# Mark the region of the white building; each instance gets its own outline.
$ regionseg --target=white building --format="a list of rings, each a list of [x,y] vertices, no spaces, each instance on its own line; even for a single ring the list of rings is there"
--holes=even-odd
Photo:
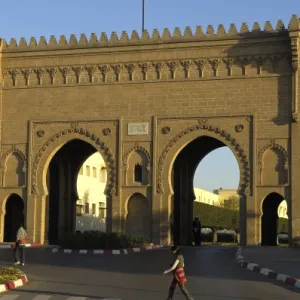
[[[204,203],[209,205],[220,206],[219,196],[217,194],[198,188],[194,188],[195,200],[197,202],[199,202]]]
[[[96,152],[85,161],[79,172],[77,182],[77,188],[79,199],[76,204],[76,230],[81,231],[96,230],[101,231],[105,231],[106,205],[106,197],[104,193],[107,179],[107,173],[105,163],[100,153]]]

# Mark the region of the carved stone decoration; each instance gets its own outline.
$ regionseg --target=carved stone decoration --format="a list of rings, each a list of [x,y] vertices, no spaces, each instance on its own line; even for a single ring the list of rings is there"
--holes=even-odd
[[[171,79],[174,79],[175,77],[175,73],[176,69],[178,66],[178,62],[174,61],[170,61],[172,62],[168,62],[166,63],[169,68],[170,72]]]
[[[16,84],[16,79],[18,74],[20,74],[20,70],[14,69],[9,69],[7,72],[7,74],[9,74],[12,80],[12,85],[15,86]]]
[[[246,121],[249,123],[251,122],[251,116],[245,116]]]
[[[223,61],[225,64],[228,72],[228,76],[231,76],[232,74],[232,68],[234,63],[234,59],[232,58],[226,58],[228,59],[223,59]]]
[[[94,75],[98,68],[96,67],[98,66],[93,66],[93,65],[91,66],[86,66],[85,69],[89,76],[89,82],[93,82]]]
[[[113,70],[115,75],[116,81],[119,81],[119,77],[121,70],[123,66],[119,64],[117,65],[111,65],[112,70]]]
[[[71,70],[71,68],[69,67],[62,67],[60,68],[59,69],[59,70],[63,77],[64,83],[65,85],[67,82],[67,77]]]
[[[46,70],[50,77],[51,83],[52,85],[54,82],[54,78],[56,74],[58,69],[56,68],[50,68],[46,69]]]
[[[292,68],[295,73],[298,69],[298,63],[299,65],[298,60],[299,60],[298,53],[298,38],[292,38],[291,41],[292,58]]]
[[[172,129],[168,126],[166,126],[162,128],[162,133],[164,134],[168,134],[171,130]]]
[[[161,71],[164,66],[164,63],[160,62],[157,62],[152,64],[155,69],[157,76],[158,81],[161,77]]]
[[[37,131],[36,134],[38,137],[43,137],[45,133],[44,130],[41,129]]]
[[[298,111],[294,111],[292,114],[292,119],[294,123],[298,123],[299,121],[299,112]]]
[[[127,69],[129,76],[129,80],[131,81],[133,80],[133,76],[135,69],[136,68],[134,64],[126,64],[125,67]]]
[[[186,60],[188,61],[181,61],[180,63],[185,73],[185,78],[189,78],[189,71],[192,65],[192,61]]]
[[[75,129],[78,128],[79,125],[78,122],[70,122],[70,125],[71,129]]]
[[[41,80],[44,73],[45,73],[45,69],[39,68],[38,69],[34,69],[33,71],[36,75],[38,83],[39,86],[41,84]]]
[[[21,72],[24,77],[25,81],[25,85],[27,86],[29,81],[29,77],[32,72],[30,69],[22,69]]]
[[[198,121],[199,124],[206,124],[208,120],[206,119],[208,118],[199,118]]]
[[[15,146],[17,145],[12,145],[11,147],[2,154],[0,164],[0,168],[3,169],[5,165],[5,162],[7,158],[10,154],[16,153],[20,156],[23,161],[24,165],[24,169],[27,168],[27,155],[22,151]]]
[[[247,66],[251,63],[252,58],[250,57],[239,57],[238,60],[242,68],[242,74],[245,75],[246,75],[247,71],[246,73]]]
[[[145,154],[146,157],[148,162],[148,165],[150,165],[151,161],[151,157],[149,152],[143,147],[138,144],[140,143],[135,143],[135,145],[129,149],[127,151],[124,155],[123,158],[123,167],[125,168],[127,167],[128,159],[131,153],[131,152],[136,151],[140,151]]]
[[[199,72],[199,77],[202,78],[203,76],[203,71],[208,61],[205,59],[201,59],[199,60],[195,60],[194,62],[197,67],[197,68]]]
[[[275,139],[271,139],[269,143],[262,147],[258,154],[258,165],[261,166],[262,166],[262,160],[264,152],[268,150],[269,149],[275,149],[279,151],[283,154],[284,160],[284,165],[288,166],[288,153],[285,148],[280,145],[276,143]]]
[[[252,60],[256,62],[257,70],[257,74],[260,75],[261,73],[261,71],[263,67],[266,60],[264,57],[260,56],[256,57],[253,57]]]
[[[100,153],[103,157],[106,164],[108,170],[107,177],[107,182],[105,192],[106,195],[112,195],[112,192],[115,187],[116,183],[116,162],[113,154],[108,146],[94,133],[84,128],[73,127],[60,131],[55,134],[45,142],[36,155],[33,163],[32,172],[32,180],[31,193],[36,195],[40,192],[38,191],[37,178],[39,165],[42,159],[44,154],[51,144],[63,136],[70,134],[76,134],[80,136],[84,136],[90,139],[93,143],[95,147]]]
[[[235,131],[238,132],[242,132],[244,129],[244,125],[243,124],[239,124],[235,126]]]
[[[104,129],[103,130],[103,134],[106,136],[110,135],[112,131],[110,128],[106,128]]]
[[[211,59],[213,60],[209,60],[209,64],[210,64],[213,70],[214,74],[214,76],[217,76],[218,67],[219,67],[221,60],[219,59]]]
[[[191,126],[182,131],[173,138],[169,142],[162,152],[161,156],[159,158],[158,164],[158,168],[156,182],[156,187],[157,193],[161,194],[164,193],[163,183],[164,181],[163,175],[164,163],[167,156],[170,151],[178,141],[186,135],[192,132],[199,130],[205,130],[212,131],[230,143],[234,145],[235,150],[240,158],[240,160],[243,165],[241,180],[239,188],[241,193],[245,193],[245,189],[249,186],[250,182],[250,172],[249,161],[247,156],[244,150],[238,142],[232,142],[237,140],[229,133],[222,129],[216,126],[204,124],[200,124],[198,125]]]
[[[171,78],[174,79],[176,70],[178,66],[181,66],[185,74],[185,78],[189,78],[189,72],[192,65],[196,66],[199,72],[199,77],[202,78],[205,67],[207,64],[211,65],[214,72],[213,76],[217,76],[218,68],[221,62],[225,63],[228,71],[227,75],[232,77],[232,70],[233,64],[239,64],[242,69],[243,75],[246,75],[246,67],[253,62],[257,64],[258,75],[265,61],[272,61],[274,69],[277,65],[279,60],[286,57],[292,65],[294,71],[298,70],[298,41],[293,38],[291,44],[292,48],[292,55],[281,55],[279,54],[275,56],[269,55],[240,56],[212,58],[205,58],[189,60],[183,59],[177,59],[172,61],[142,62],[143,61],[137,63],[127,62],[109,65],[94,65],[68,66],[59,66],[35,69],[6,69],[2,70],[2,77],[8,75],[12,81],[12,85],[15,87],[17,75],[22,74],[27,77],[32,70],[36,75],[38,79],[38,85],[40,85],[40,78],[46,71],[49,75],[51,80],[51,84],[54,84],[54,78],[57,72],[61,72],[65,83],[68,75],[71,70],[73,71],[76,77],[76,83],[80,83],[79,77],[83,70],[84,70],[88,73],[90,82],[93,82],[95,72],[99,70],[102,76],[102,82],[105,82],[107,74],[112,69],[118,82],[119,80],[120,73],[123,68],[126,68],[129,74],[129,81],[133,80],[133,75],[137,66],[141,69],[143,78],[143,80],[147,80],[147,73],[150,67],[153,66],[156,72],[158,81],[161,77],[161,69],[167,65],[171,73]]]
[[[110,67],[107,65],[102,65],[98,66],[100,73],[101,71],[102,77],[102,82],[106,82],[106,78],[108,71],[109,73]]]
[[[73,67],[72,69],[75,74],[76,78],[76,83],[79,83],[80,81],[80,76],[82,73],[84,69],[84,68],[79,66],[77,67]]]
[[[151,63],[140,63],[139,66],[141,69],[143,77],[143,80],[146,80],[147,78],[147,73],[151,65],[149,64]]]

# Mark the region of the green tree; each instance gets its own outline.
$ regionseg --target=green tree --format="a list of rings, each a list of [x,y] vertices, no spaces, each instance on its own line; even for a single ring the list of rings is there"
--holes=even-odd
[[[88,203],[89,201],[89,189],[88,189],[84,191],[83,199],[85,203]]]

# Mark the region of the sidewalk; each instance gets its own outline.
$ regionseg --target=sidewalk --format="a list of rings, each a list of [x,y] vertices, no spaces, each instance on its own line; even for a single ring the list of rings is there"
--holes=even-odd
[[[278,273],[287,275],[295,278],[300,279],[300,248],[276,247],[243,247],[243,256],[246,261],[256,263],[261,267],[270,269]]]

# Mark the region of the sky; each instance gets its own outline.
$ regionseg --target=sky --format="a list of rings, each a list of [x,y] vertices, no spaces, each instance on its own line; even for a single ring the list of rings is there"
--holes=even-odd
[[[141,34],[142,22],[142,0],[29,0],[25,1],[17,0],[15,1],[1,1],[0,36],[8,40],[13,37],[18,40],[22,37],[29,38],[33,36],[37,38],[44,35],[47,39],[52,35],[59,36],[63,34],[67,36],[84,33],[88,36],[92,33],[96,33],[99,37],[102,31],[110,35],[114,30],[119,36],[122,31],[129,31],[136,30]],[[145,0],[145,28],[152,32],[156,27],[161,33],[164,28],[169,28],[172,33],[175,27],[180,27],[183,31],[186,26],[190,26],[194,33],[196,26],[203,26],[205,32],[208,25],[213,25],[215,29],[222,23],[227,30],[232,22],[239,28],[242,22],[248,23],[249,27],[256,21],[263,27],[265,21],[271,21],[274,27],[278,19],[282,19],[287,27],[292,15],[297,13],[300,18],[300,0],[226,0],[203,1],[199,0]],[[210,191],[219,188],[237,188],[239,183],[239,169],[235,158],[230,150],[225,147],[209,153],[198,166],[194,180],[194,185]]]

